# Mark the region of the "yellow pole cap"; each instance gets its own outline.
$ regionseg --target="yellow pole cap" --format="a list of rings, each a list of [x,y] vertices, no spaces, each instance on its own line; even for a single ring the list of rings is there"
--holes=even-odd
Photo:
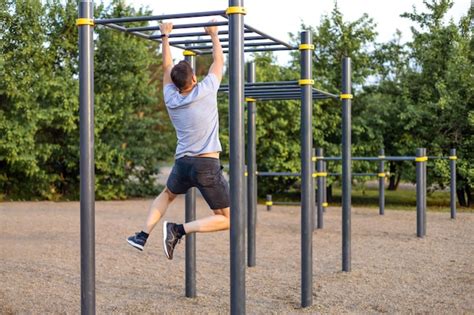
[[[340,97],[340,99],[353,99],[353,95],[351,94],[341,94]]]
[[[314,50],[315,46],[312,44],[300,44],[299,46],[299,50]]]
[[[94,26],[94,20],[89,18],[80,18],[76,19],[76,26],[80,26],[87,25]]]
[[[428,158],[427,156],[422,156],[424,157],[416,157],[415,160],[417,162],[425,162],[429,159]]]
[[[452,160],[457,160],[457,156],[449,156],[449,159]]]
[[[310,79],[300,79],[302,80],[298,80],[298,84],[301,85],[312,85],[314,84],[314,80]]]
[[[233,7],[228,7],[228,9],[226,11],[226,15],[235,14],[241,14],[245,15],[247,12],[245,7],[235,6],[231,6]]]
[[[256,99],[248,97],[246,97],[245,100],[247,102],[256,102]]]
[[[184,50],[183,53],[184,56],[196,56],[196,53],[192,51],[188,50]]]

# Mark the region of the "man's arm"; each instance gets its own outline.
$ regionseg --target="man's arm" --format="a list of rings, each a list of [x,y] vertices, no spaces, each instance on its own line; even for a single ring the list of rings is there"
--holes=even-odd
[[[171,32],[173,27],[172,23],[164,23],[160,24],[160,33],[165,36],[162,37],[162,52],[163,64],[162,62],[163,70],[163,86],[172,83],[171,76],[170,77],[171,70],[173,66],[172,57],[169,43],[169,39],[168,37]]]
[[[205,27],[205,31],[210,35],[212,41],[213,47],[213,62],[209,69],[209,73],[213,73],[217,78],[219,82],[221,81],[223,72],[224,60],[223,52],[220,41],[218,35],[218,26],[208,26],[210,27]]]

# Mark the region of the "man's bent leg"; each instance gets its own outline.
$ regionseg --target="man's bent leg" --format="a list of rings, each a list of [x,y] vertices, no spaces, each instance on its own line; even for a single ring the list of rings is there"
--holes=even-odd
[[[230,207],[214,210],[214,215],[213,215],[193,221],[184,224],[184,229],[187,235],[189,233],[200,232],[213,232],[218,231],[225,230],[229,229],[230,225]]]
[[[177,195],[172,193],[166,186],[165,188],[153,202],[150,207],[144,230],[143,231],[150,234],[163,215],[165,214],[168,207],[171,202],[175,199]]]

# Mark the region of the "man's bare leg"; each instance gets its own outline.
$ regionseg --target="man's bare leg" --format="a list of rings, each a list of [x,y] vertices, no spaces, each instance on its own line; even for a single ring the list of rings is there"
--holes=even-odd
[[[193,221],[186,223],[183,226],[186,234],[190,233],[201,232],[211,232],[225,230],[229,229],[230,225],[230,208],[228,207],[222,209],[214,210],[214,215],[206,217]]]
[[[158,195],[150,206],[148,216],[143,231],[150,234],[156,225],[166,212],[167,209],[170,204],[177,196],[171,192],[166,186],[165,189]]]

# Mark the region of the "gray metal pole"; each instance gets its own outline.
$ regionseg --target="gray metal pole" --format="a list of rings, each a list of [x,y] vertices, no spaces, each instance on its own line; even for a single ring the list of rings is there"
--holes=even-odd
[[[423,149],[417,147],[416,152],[416,190],[417,212],[417,237],[423,237],[423,169],[422,165]]]
[[[244,14],[238,12],[228,13],[229,21],[229,94],[229,121],[230,155],[230,180],[231,216],[230,233],[231,279],[230,283],[231,301],[231,314],[245,314],[246,310],[245,275],[245,216],[243,202],[243,191],[244,187],[243,182],[244,167],[243,140],[243,115],[244,89],[244,55],[243,42]],[[229,7],[243,7],[243,0],[229,0]]]
[[[349,57],[343,58],[342,73],[342,128],[342,270],[347,272],[351,271],[351,190],[352,192],[351,183],[351,101],[352,97],[351,90],[351,61]]]
[[[193,233],[186,235],[185,250],[185,291],[186,297],[192,298],[196,297],[196,233]],[[185,222],[195,221],[196,217],[196,188],[191,188],[186,192],[185,205]],[[189,62],[194,71],[196,68],[196,60],[195,55],[187,52],[184,57],[187,62]]]
[[[385,165],[384,167],[385,162],[382,158],[379,162],[378,174],[379,182],[379,213],[380,215],[384,215],[385,202]],[[379,158],[385,157],[384,156],[384,149],[381,149],[379,153]]]
[[[451,149],[449,158],[450,164],[450,195],[451,220],[456,218],[456,162],[457,158],[456,153],[456,149]]]
[[[323,149],[321,148],[317,148],[316,153],[316,167],[318,175],[317,178],[317,217],[315,221],[313,222],[317,222],[315,228],[320,229],[324,228],[323,227],[323,213],[324,193],[324,189],[325,189],[323,181],[324,181],[324,177],[320,175],[324,172],[323,169],[323,160],[319,158],[323,157]]]
[[[256,265],[256,233],[257,211],[256,212],[257,204],[257,178],[256,174],[257,170],[256,159],[256,104],[254,99],[247,98],[247,126],[248,130],[247,135],[248,140],[247,147],[247,155],[248,175],[247,179],[248,221],[248,232],[247,242],[248,249],[247,264],[250,268]],[[255,62],[251,62],[247,64],[247,82],[253,83],[256,79]]]
[[[186,235],[185,252],[185,291],[186,297],[192,298],[196,297],[196,241],[195,232],[190,234]],[[192,188],[187,191],[185,199],[185,222],[195,221],[196,217],[196,188]]]
[[[327,162],[323,160],[322,162],[323,164],[323,172],[326,173],[326,176],[323,176],[322,180],[323,186],[323,212],[326,212],[326,208],[328,207],[327,194]]]
[[[301,93],[302,97],[301,102],[301,175],[301,273],[301,285],[302,289],[301,296],[301,307],[307,307],[312,305],[312,234],[313,230],[312,217],[314,206],[314,192],[312,176],[312,158],[311,154],[312,142],[312,60],[312,53],[313,49],[306,48],[312,44],[312,33],[304,30],[301,34],[301,44],[300,48],[301,56]]]
[[[81,250],[81,314],[95,314],[95,237],[95,197],[94,126],[94,99],[93,34],[92,20],[93,18],[93,0],[81,0],[79,3],[79,18],[77,22],[79,29],[79,82],[80,122],[80,228]]]
[[[266,197],[266,201],[267,211],[271,211],[273,203],[272,200],[272,196],[271,194],[267,194]]]
[[[426,148],[422,148],[423,152],[422,153],[424,157],[426,157],[422,163],[422,173],[423,193],[423,236],[426,236],[427,226],[427,155]]]

